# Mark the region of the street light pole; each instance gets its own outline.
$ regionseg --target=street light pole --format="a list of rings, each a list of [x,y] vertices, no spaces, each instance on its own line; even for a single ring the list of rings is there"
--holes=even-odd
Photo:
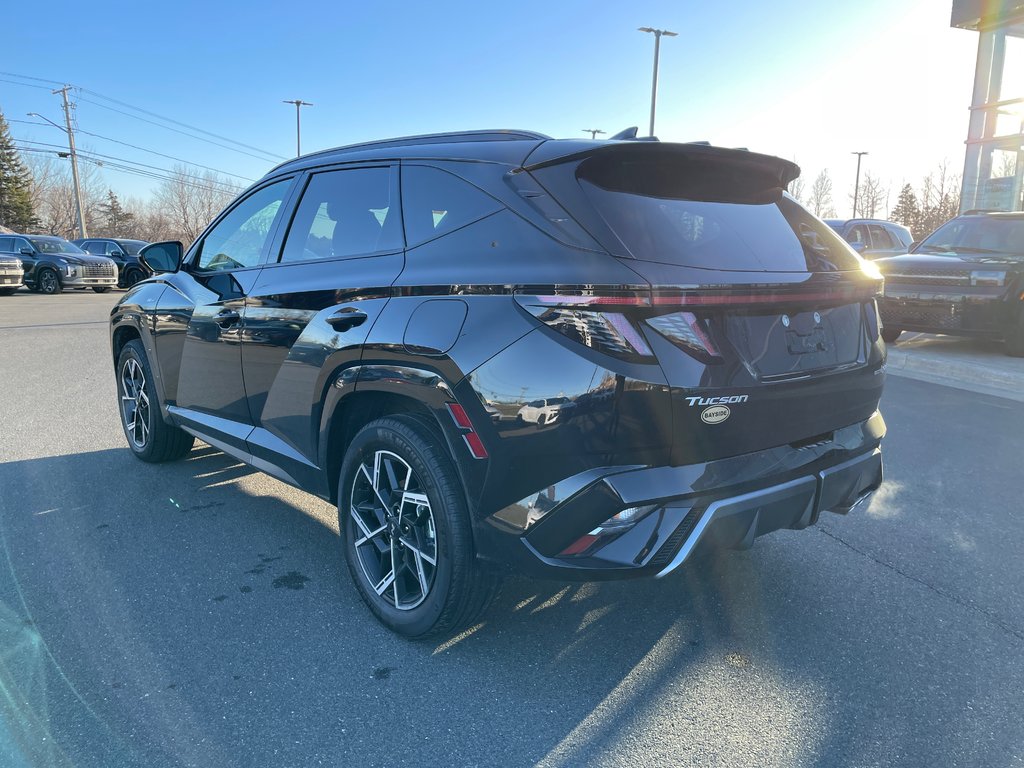
[[[88,237],[84,218],[76,149],[73,130],[70,115],[70,106],[67,93],[71,86],[66,85],[61,89],[52,90],[53,95],[60,93],[62,97],[66,128],[63,128],[68,136],[69,150],[72,168],[73,184],[75,197],[77,218],[77,226],[80,238]],[[56,127],[61,127],[38,113],[28,113],[32,116],[40,117]]]
[[[596,134],[605,134],[605,131],[600,129],[582,129],[583,133],[584,132],[590,133],[592,139],[596,139]]]
[[[864,151],[850,153],[857,155],[857,165],[853,211],[853,218],[858,218],[858,213],[859,180],[862,156],[869,154],[868,152]]]
[[[641,27],[638,31],[655,34],[655,38],[654,59],[650,119],[650,126],[649,135],[653,138],[654,132],[657,92],[658,76],[659,70],[660,40],[663,35],[667,37],[678,36],[675,32],[647,27]]]
[[[303,101],[299,98],[294,100],[283,100],[283,103],[294,104],[296,108],[296,157],[301,156],[301,135],[300,112],[302,106],[313,106],[313,104]]]

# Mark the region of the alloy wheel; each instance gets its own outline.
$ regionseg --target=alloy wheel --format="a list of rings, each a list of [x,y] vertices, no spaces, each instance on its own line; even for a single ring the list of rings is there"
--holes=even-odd
[[[365,461],[360,463],[353,482],[350,498],[350,515],[355,526],[352,530],[355,554],[363,573],[374,592],[395,609],[406,611],[416,608],[427,598],[434,581],[438,553],[435,521],[429,500],[418,477],[406,461],[392,451],[378,450],[372,456],[372,466]]]
[[[58,290],[59,284],[56,274],[51,270],[48,269],[43,271],[40,277],[40,291],[45,294],[50,294],[54,293]]]
[[[123,420],[126,432],[137,450],[145,448],[149,438],[150,424],[150,402],[145,390],[146,379],[142,367],[134,357],[129,357],[123,366],[121,375],[122,395],[121,400]]]

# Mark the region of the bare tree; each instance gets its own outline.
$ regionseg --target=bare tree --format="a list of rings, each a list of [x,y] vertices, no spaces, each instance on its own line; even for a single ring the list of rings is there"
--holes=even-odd
[[[33,155],[25,159],[32,176],[31,193],[38,223],[38,231],[68,238],[75,237],[77,229],[77,208],[70,168],[68,162],[48,155]],[[100,206],[104,198],[104,188],[97,166],[83,161],[79,166],[80,186],[82,192],[83,214],[87,228],[92,228],[99,222]]]
[[[791,181],[788,187],[789,194],[799,202],[803,202],[805,191],[805,183],[802,176]]]
[[[832,197],[832,183],[827,169],[823,169],[814,180],[807,202],[808,207],[817,216],[822,218],[836,215]]]
[[[206,226],[237,192],[237,188],[211,170],[201,174],[183,165],[176,165],[172,177],[162,183],[155,195],[155,204],[166,218],[170,231],[186,245],[194,241]]]
[[[851,207],[856,198],[857,208],[854,215],[864,218],[879,218],[887,215],[889,191],[887,187],[883,187],[879,179],[867,171],[863,177],[858,194],[851,192],[850,197]]]

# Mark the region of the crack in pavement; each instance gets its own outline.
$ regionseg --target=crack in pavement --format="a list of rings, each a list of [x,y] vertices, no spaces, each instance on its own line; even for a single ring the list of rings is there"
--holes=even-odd
[[[891,563],[886,562],[856,547],[824,527],[817,525],[817,529],[829,537],[865,558],[892,571],[905,578],[923,586],[940,596],[962,607],[977,613],[1006,632],[1019,640],[1024,641],[1024,633],[1003,621],[995,614],[973,603],[964,601],[956,596],[945,592],[920,578],[907,573]]]

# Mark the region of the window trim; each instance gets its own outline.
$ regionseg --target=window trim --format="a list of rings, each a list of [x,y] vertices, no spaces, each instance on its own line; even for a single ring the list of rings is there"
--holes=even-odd
[[[365,161],[358,163],[333,164],[306,169],[298,177],[287,221],[280,224],[265,262],[267,268],[282,266],[351,261],[403,252],[407,247],[405,235],[404,220],[402,213],[399,163],[392,161]],[[394,247],[363,254],[324,258],[282,261],[283,249],[289,235],[303,197],[314,175],[331,172],[359,170],[385,167],[389,172],[389,186],[392,199],[396,199],[399,216],[399,244]]]
[[[286,175],[267,179],[264,183],[251,187],[240,194],[216,216],[189,248],[182,262],[189,272],[199,275],[226,274],[262,268],[267,262],[267,257],[276,238],[288,206],[293,205],[298,175]],[[221,270],[207,270],[198,267],[198,262],[201,257],[202,247],[210,233],[233,211],[254,195],[271,186],[283,182],[289,182],[280,206],[270,227],[268,235],[257,261],[254,265]]]

